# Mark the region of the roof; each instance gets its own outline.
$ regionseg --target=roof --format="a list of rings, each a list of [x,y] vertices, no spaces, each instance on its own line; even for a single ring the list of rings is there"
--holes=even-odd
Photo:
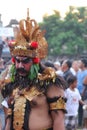
[[[20,23],[15,19],[11,19],[9,23],[6,27],[12,27],[12,25],[18,25]]]

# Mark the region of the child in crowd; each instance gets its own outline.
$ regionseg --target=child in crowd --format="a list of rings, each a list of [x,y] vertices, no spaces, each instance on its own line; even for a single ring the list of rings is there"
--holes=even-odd
[[[69,76],[67,80],[68,84],[69,87],[65,90],[65,96],[67,99],[66,106],[67,114],[65,116],[65,122],[66,130],[76,130],[77,126],[78,118],[77,119],[78,113],[79,101],[82,105],[86,105],[85,104],[82,100],[79,92],[77,88],[76,89],[77,85],[77,77],[72,75],[70,76]]]

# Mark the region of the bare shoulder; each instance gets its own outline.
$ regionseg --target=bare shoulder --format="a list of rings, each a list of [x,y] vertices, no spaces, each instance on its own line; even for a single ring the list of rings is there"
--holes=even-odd
[[[58,96],[64,97],[64,89],[61,88],[56,86],[57,85],[53,85],[51,86],[50,86],[47,92],[47,96],[51,98],[56,96],[60,97]]]

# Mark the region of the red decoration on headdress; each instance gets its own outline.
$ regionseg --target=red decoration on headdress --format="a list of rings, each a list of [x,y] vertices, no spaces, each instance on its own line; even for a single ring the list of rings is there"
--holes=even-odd
[[[13,57],[12,56],[11,60],[14,65],[15,63],[15,58]]]
[[[38,58],[33,58],[33,62],[34,64],[38,64],[40,61],[40,59]]]
[[[10,40],[8,43],[9,48],[10,47],[14,46],[15,42],[16,44],[15,40]]]
[[[38,48],[38,43],[36,42],[31,42],[31,45],[30,46],[34,49]]]

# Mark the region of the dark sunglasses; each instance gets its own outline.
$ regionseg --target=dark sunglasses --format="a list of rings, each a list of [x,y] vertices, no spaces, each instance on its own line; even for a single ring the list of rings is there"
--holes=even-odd
[[[21,59],[23,60],[16,58],[15,57],[16,62],[18,63],[22,62],[20,63],[26,64],[32,61],[33,60],[29,58]]]

